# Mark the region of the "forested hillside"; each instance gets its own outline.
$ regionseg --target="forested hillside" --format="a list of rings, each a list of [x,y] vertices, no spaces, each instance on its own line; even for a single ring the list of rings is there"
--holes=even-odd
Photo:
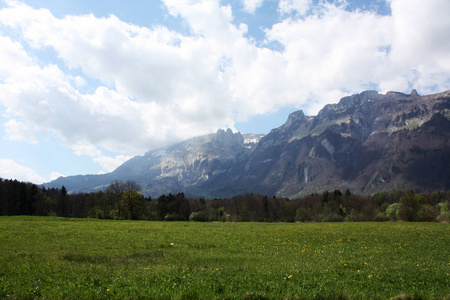
[[[344,191],[336,190],[330,192],[316,193],[292,200],[285,198],[250,193],[222,199],[187,198],[183,193],[163,195],[155,199],[143,196],[140,192],[140,186],[132,181],[112,182],[105,191],[69,194],[64,186],[60,188],[43,188],[31,183],[20,182],[16,180],[4,180],[0,178],[0,215],[28,215],[45,216],[50,215],[63,217],[82,218],[130,219],[179,221],[244,221],[267,222],[329,222],[352,221],[431,221],[450,222],[449,204],[450,200],[450,191],[424,194],[417,194],[411,191],[400,191],[382,192],[369,196],[354,195],[348,190]]]

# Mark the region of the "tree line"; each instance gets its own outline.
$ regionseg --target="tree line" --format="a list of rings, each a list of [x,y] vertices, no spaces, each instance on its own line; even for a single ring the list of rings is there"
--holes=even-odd
[[[26,215],[72,217],[78,218],[121,219],[146,220],[189,221],[258,222],[327,222],[356,221],[431,221],[450,222],[450,191],[419,194],[409,191],[398,190],[366,196],[353,194],[348,190],[342,192],[338,190],[316,193],[297,199],[290,199],[250,193],[223,199],[188,198],[182,193],[163,195],[154,199],[142,195],[140,186],[135,181],[117,181],[112,183],[103,191],[88,193],[68,193],[65,187],[57,188],[44,188],[31,183],[0,179],[0,215]]]

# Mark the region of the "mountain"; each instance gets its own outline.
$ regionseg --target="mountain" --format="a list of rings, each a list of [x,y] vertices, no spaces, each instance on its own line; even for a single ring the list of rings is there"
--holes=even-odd
[[[373,90],[342,98],[339,103],[326,105],[316,116],[307,116],[301,111],[292,112],[285,124],[266,135],[257,135],[234,133],[230,130],[220,130],[216,133],[193,138],[168,148],[148,152],[142,156],[134,157],[109,174],[62,177],[44,185],[48,187],[60,187],[64,185],[70,191],[93,191],[102,189],[115,180],[134,180],[142,185],[144,193],[153,197],[169,193],[183,192],[188,196],[211,197],[228,197],[238,194],[252,192],[285,197],[294,197],[326,190],[348,189],[354,193],[367,194],[396,189],[412,189],[417,192],[425,192],[450,189],[450,91],[421,97],[415,90],[409,94],[391,92],[380,94]]]
[[[263,134],[248,134],[234,133],[230,130],[219,129],[216,133],[192,138],[167,148],[149,151],[142,156],[137,156],[127,161],[111,173],[99,175],[82,175],[62,177],[43,185],[47,187],[59,187],[63,185],[71,192],[85,192],[102,190],[115,180],[132,180],[138,182],[146,195],[157,196],[171,192],[173,193],[185,191],[191,187],[199,185],[220,173],[225,173],[235,163],[238,158],[248,156],[254,149]]]

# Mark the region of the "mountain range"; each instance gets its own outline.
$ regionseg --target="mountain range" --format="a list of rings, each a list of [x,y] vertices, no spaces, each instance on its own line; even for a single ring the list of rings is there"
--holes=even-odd
[[[148,151],[145,155],[132,158],[110,173],[99,175],[82,175],[62,177],[43,185],[47,187],[60,187],[64,185],[69,192],[86,192],[102,190],[115,180],[133,180],[140,184],[142,191],[146,196],[157,197],[163,194],[183,192],[190,197],[227,197],[250,192],[292,198],[328,190],[348,190],[357,194],[370,194],[397,189],[411,189],[417,192],[429,192],[450,189],[450,91],[421,97],[414,89],[410,94],[391,92],[381,94],[375,91],[367,91],[343,98],[336,104],[328,104],[315,116],[307,116],[300,110],[290,114],[285,124],[272,130],[266,135],[233,133],[230,129],[224,130],[220,129],[216,133],[192,138],[167,148]]]

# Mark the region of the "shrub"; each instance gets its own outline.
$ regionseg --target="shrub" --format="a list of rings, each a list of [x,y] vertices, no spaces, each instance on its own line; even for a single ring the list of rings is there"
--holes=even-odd
[[[442,213],[437,217],[437,221],[444,223],[450,223],[450,211],[445,211],[447,212]]]
[[[434,207],[429,204],[425,204],[419,209],[418,216],[418,220],[421,221],[431,222],[436,220],[439,215],[439,209],[436,207]]]
[[[180,214],[174,213],[169,213],[171,214],[167,214],[164,216],[164,220],[167,221],[180,221],[184,220],[182,216]]]
[[[295,220],[301,222],[310,221],[311,219],[309,212],[304,208],[298,208],[296,212]]]
[[[440,209],[440,213],[438,217],[437,216],[437,221],[446,223],[450,223],[450,215],[449,204],[448,202],[438,203],[438,208]]]
[[[99,208],[97,207],[92,207],[88,212],[88,217],[91,218],[104,219],[104,215],[103,211]]]
[[[378,212],[375,216],[373,220],[374,221],[379,222],[388,221],[389,219],[384,212]]]
[[[406,221],[417,221],[420,208],[427,202],[423,195],[411,193],[405,193],[400,199],[400,206],[398,211],[398,215],[399,219]]]
[[[321,218],[321,221],[324,222],[342,222],[344,219],[345,218],[341,215],[334,213],[330,213],[326,214],[323,214]]]
[[[189,217],[189,220],[192,221],[205,222],[207,221],[207,217],[204,211],[199,211],[197,212],[192,212]]]
[[[386,208],[386,212],[385,212],[388,219],[392,221],[397,221],[398,219],[398,212],[400,205],[399,203],[393,203]]]

